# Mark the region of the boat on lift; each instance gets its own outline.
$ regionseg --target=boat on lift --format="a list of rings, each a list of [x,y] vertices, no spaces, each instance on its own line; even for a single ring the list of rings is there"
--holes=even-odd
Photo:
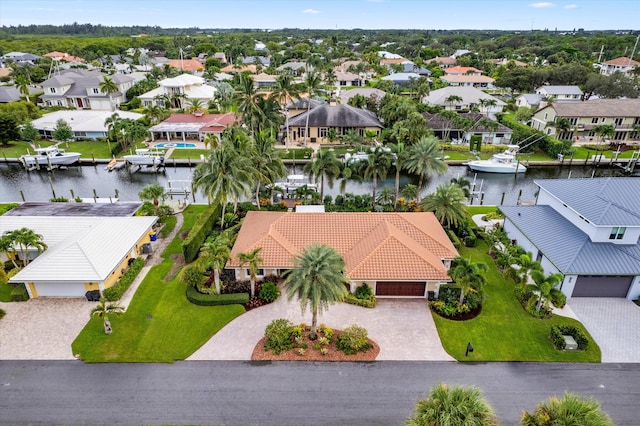
[[[478,172],[493,173],[500,173],[509,174],[522,173],[526,172],[527,168],[517,160],[517,155],[520,149],[519,145],[507,145],[507,148],[504,152],[495,154],[490,158],[486,160],[474,160],[467,163],[467,165],[470,169]]]
[[[157,149],[140,148],[135,150],[135,154],[126,155],[122,157],[126,162],[133,165],[144,166],[158,166],[164,164],[164,151]]]
[[[64,166],[73,164],[79,161],[81,153],[75,152],[65,152],[65,150],[61,149],[57,145],[41,148],[35,148],[35,154],[26,154],[19,157],[20,161],[27,166],[31,167],[44,166]]]

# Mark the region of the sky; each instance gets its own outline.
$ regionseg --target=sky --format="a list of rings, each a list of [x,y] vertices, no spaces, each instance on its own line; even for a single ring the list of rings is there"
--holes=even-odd
[[[88,23],[109,26],[149,25],[162,27],[203,28],[254,28],[275,29],[286,28],[325,29],[471,29],[526,30],[536,29],[567,30],[582,28],[589,30],[640,30],[640,0],[556,0],[542,2],[534,0],[165,0],[0,0],[0,25],[7,26],[11,25]]]

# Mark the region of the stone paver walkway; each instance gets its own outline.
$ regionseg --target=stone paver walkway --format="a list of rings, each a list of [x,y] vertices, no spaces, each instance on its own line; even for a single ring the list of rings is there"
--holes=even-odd
[[[636,363],[640,362],[640,308],[631,301],[625,299],[611,298],[570,298],[568,304],[579,319],[599,345],[602,353],[602,362],[627,362]]]
[[[376,308],[369,309],[342,303],[330,306],[329,310],[319,315],[318,324],[323,323],[332,328],[341,329],[354,324],[365,327],[368,331],[370,338],[380,345],[380,353],[377,360],[424,360],[453,361],[454,359],[444,351],[425,299],[380,299]],[[311,324],[311,314],[308,310],[302,316],[299,301],[286,302],[286,296],[282,295],[276,302],[248,312],[235,319],[221,330],[187,360],[250,360],[254,347],[263,336],[265,327],[274,319],[286,318],[295,324],[303,322]]]

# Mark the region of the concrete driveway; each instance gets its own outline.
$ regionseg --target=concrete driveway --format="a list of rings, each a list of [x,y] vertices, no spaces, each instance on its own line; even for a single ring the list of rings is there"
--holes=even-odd
[[[43,360],[62,360],[75,359],[71,350],[71,344],[90,318],[90,311],[96,306],[98,302],[89,302],[83,298],[38,298],[23,302],[0,303],[0,308],[6,311],[6,315],[0,322],[0,360],[20,359]]]
[[[354,324],[367,328],[370,339],[378,343],[380,350],[377,360],[406,360],[455,361],[444,351],[425,299],[379,299],[376,309],[369,309],[342,303],[330,306],[318,319],[318,324],[323,323],[332,328],[341,329]],[[307,310],[304,317],[301,313],[300,305],[298,301],[288,303],[284,294],[274,303],[248,312],[235,319],[221,330],[191,356],[187,360],[250,360],[254,347],[263,336],[265,327],[274,319],[287,318],[294,324],[311,323],[311,313]]]
[[[578,318],[587,329],[598,344],[602,353],[602,362],[630,362],[635,363],[640,362],[640,308],[631,301],[619,298],[571,298],[567,303]]]

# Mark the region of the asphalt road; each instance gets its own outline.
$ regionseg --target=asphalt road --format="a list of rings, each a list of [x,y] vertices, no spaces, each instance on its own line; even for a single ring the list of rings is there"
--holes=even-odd
[[[106,364],[90,365],[77,361],[0,361],[0,423],[6,424],[280,424],[365,425],[400,425],[411,414],[415,403],[430,387],[439,382],[480,386],[504,425],[516,425],[523,409],[532,410],[537,403],[552,395],[561,395],[565,390],[596,397],[618,425],[640,426],[640,364],[588,364],[510,363],[472,364],[446,362],[300,363],[294,362],[262,363],[240,362],[180,362],[173,364]]]

